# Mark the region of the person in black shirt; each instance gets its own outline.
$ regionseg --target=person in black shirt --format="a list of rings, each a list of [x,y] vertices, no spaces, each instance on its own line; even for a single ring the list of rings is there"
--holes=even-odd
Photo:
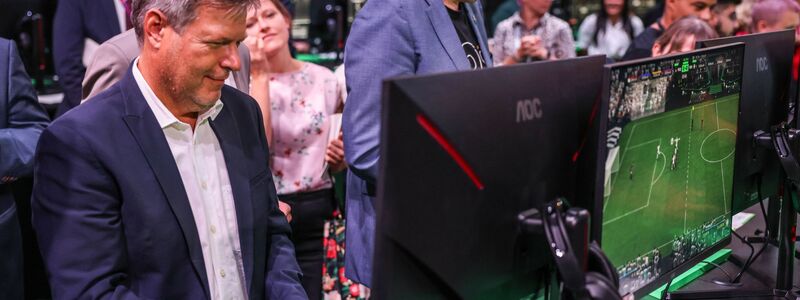
[[[652,47],[658,37],[663,34],[668,27],[677,20],[687,16],[695,16],[706,22],[710,21],[712,17],[712,13],[711,8],[716,4],[716,0],[665,0],[665,8],[662,17],[636,37],[624,56],[622,60],[628,60],[652,57]]]
[[[468,19],[468,16],[462,3],[458,3],[457,6],[458,10],[454,10],[449,7],[447,9],[456,32],[462,44],[466,56],[470,64],[470,69],[482,69],[487,67],[483,54],[484,49],[481,49],[480,44]]]
[[[655,42],[652,48],[653,57],[695,50],[695,41],[714,39],[718,37],[717,32],[707,23],[694,16],[688,16],[674,22]]]

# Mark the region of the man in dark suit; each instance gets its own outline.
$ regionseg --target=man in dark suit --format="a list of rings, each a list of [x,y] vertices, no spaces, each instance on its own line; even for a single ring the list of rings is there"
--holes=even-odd
[[[0,227],[0,248],[3,254],[0,258],[0,299],[23,299],[23,274],[22,239],[13,194],[7,183],[19,177],[28,176],[32,172],[34,150],[41,133],[49,121],[46,112],[39,104],[34,90],[13,42],[0,38],[0,178]]]
[[[59,116],[81,103],[81,84],[84,77],[85,67],[83,63],[85,44],[87,39],[99,44],[121,33],[128,22],[120,22],[117,6],[127,6],[131,0],[59,0],[53,23],[53,55],[55,67],[64,95],[63,101],[59,106],[55,115]],[[123,20],[128,17],[123,15]]]
[[[54,297],[66,299],[122,298],[129,299],[307,299],[300,282],[300,272],[289,237],[290,228],[277,204],[275,189],[268,163],[268,149],[258,105],[251,97],[223,84],[229,73],[241,67],[236,44],[244,39],[246,10],[256,4],[256,0],[204,0],[184,2],[171,0],[139,0],[133,6],[134,28],[143,46],[141,52],[121,81],[59,119],[42,134],[34,168],[33,221],[48,271]]]

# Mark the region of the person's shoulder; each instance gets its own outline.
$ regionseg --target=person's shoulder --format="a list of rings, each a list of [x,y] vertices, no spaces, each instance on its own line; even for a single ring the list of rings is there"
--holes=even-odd
[[[651,27],[647,27],[638,35],[634,39],[633,44],[638,47],[651,47],[654,42],[661,34],[658,30]]]
[[[634,14],[630,14],[629,17],[629,18],[631,21],[631,23],[635,25],[639,25],[643,27],[644,25],[642,21],[638,16]]]
[[[373,14],[377,11],[382,11],[386,13],[395,14],[407,9],[412,6],[417,5],[425,2],[423,1],[396,0],[370,0],[363,6],[362,11],[358,11],[360,16],[364,12],[368,12],[368,15]]]
[[[551,22],[551,26],[560,30],[565,30],[563,29],[571,30],[569,23],[555,16],[551,15],[548,21]]]
[[[323,66],[318,65],[313,63],[304,62],[304,68],[305,66],[307,72],[318,78],[323,79],[335,79],[335,76],[333,72],[329,69]]]
[[[501,31],[506,31],[510,30],[513,26],[513,24],[514,20],[518,13],[514,13],[509,17],[503,20],[498,23],[495,29],[496,32]]]
[[[581,24],[590,24],[594,25],[597,21],[597,13],[593,13],[584,18],[584,19]]]
[[[634,14],[631,14],[629,17],[630,23],[632,27],[636,30],[638,30],[642,31],[645,29],[642,21],[639,17]]]
[[[117,52],[123,55],[132,61],[135,57],[139,55],[140,51],[138,40],[135,33],[133,29],[124,32],[115,36],[103,43],[99,46],[97,52],[100,53],[105,50]]]
[[[48,126],[47,130],[55,132],[61,132],[65,130],[79,134],[84,133],[90,133],[111,130],[116,127],[111,125],[115,122],[123,121],[123,112],[125,105],[123,98],[124,96],[121,90],[119,83],[116,84],[104,91],[91,98],[92,99],[71,109],[61,116],[57,118]]]

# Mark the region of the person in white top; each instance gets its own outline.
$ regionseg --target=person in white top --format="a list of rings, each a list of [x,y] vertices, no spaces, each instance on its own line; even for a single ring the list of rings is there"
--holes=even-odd
[[[642,21],[630,11],[628,0],[603,0],[601,10],[594,14],[587,16],[581,24],[579,30],[578,39],[576,46],[587,51],[589,55],[603,54],[612,59],[616,60],[622,57],[632,41],[634,37],[641,33],[644,29]]]

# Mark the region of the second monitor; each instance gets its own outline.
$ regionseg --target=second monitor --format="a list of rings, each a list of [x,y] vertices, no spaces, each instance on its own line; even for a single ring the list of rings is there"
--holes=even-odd
[[[671,272],[681,272],[728,243],[730,239],[731,203],[735,149],[744,48],[742,43],[658,58],[641,60],[606,66],[606,72],[609,109],[607,117],[606,148],[603,156],[602,206],[594,209],[602,212],[601,225],[595,227],[594,237],[600,237],[601,245],[620,275],[620,290],[621,294],[632,293],[639,298],[665,282]]]

